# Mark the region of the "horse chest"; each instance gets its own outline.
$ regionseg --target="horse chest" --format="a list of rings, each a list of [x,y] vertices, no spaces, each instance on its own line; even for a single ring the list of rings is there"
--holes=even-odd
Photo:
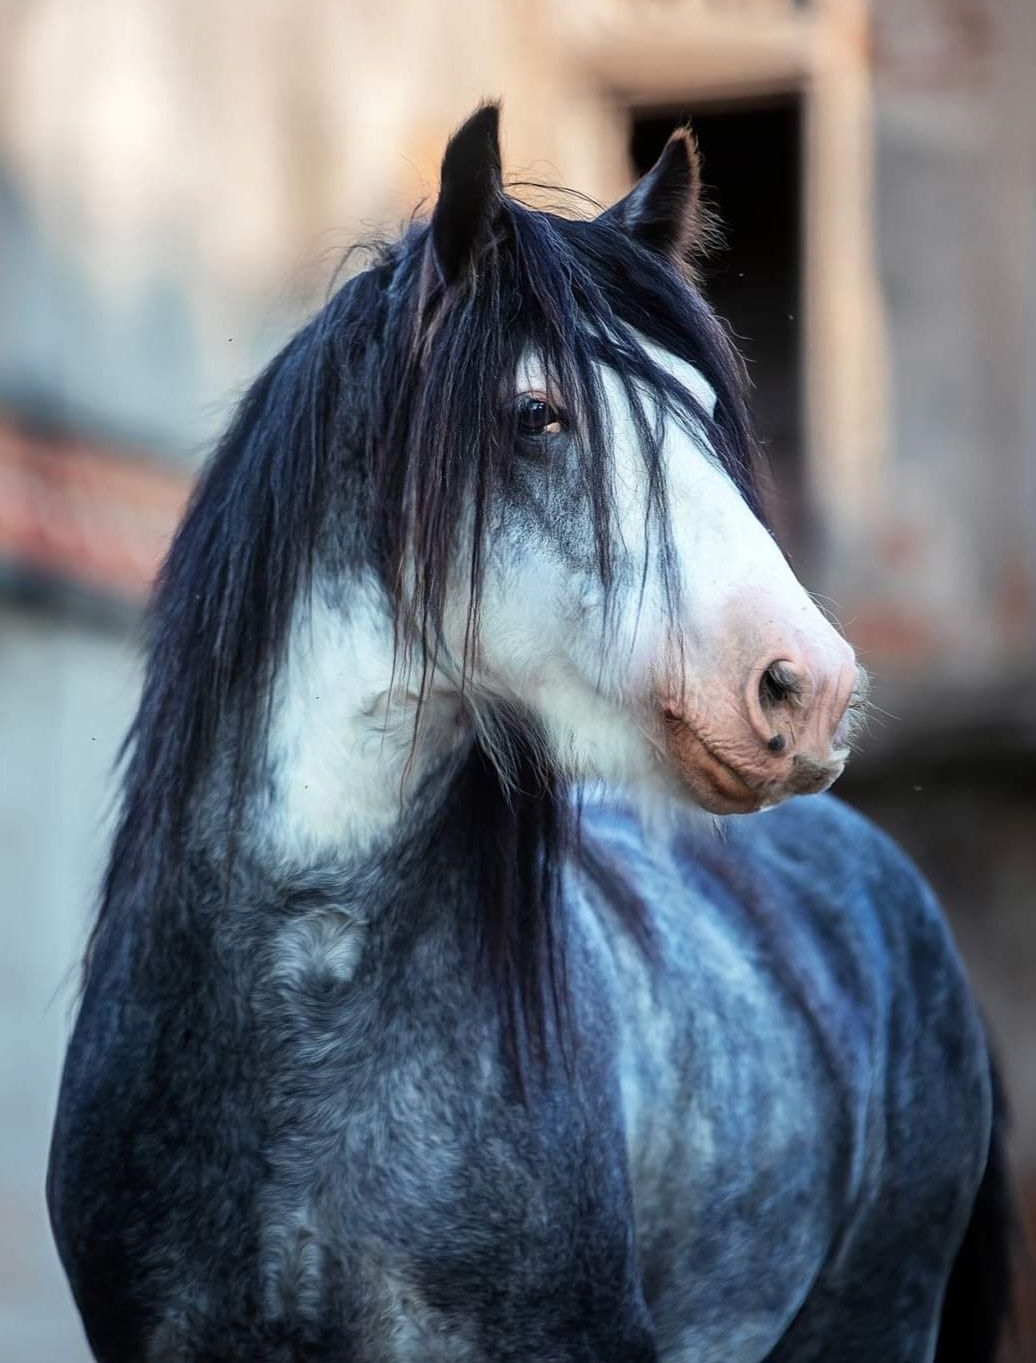
[[[364,1358],[391,1360],[483,1357],[487,1327],[503,1341],[572,1333],[561,1303],[596,1295],[598,1316],[616,1318],[619,1335],[638,1314],[641,1284],[666,1357],[759,1358],[795,1312],[824,1252],[831,1216],[833,1114],[826,1109],[815,1038],[773,978],[720,915],[702,913],[660,993],[627,971],[609,1004],[601,988],[601,957],[588,950],[584,994],[599,997],[592,1056],[547,1131],[503,1095],[498,1039],[466,990],[440,984],[415,991],[386,1014],[384,1004],[347,991],[336,1008],[299,978],[280,997],[278,1072],[271,1084],[269,1179],[261,1194],[263,1305],[270,1319],[313,1325],[344,1301]],[[772,1245],[786,1249],[775,1266]]]
[[[508,1358],[517,1341],[537,1341],[543,1357],[553,1356],[563,1339],[599,1334],[594,1359],[650,1357],[636,1272],[620,1129],[594,1130],[583,1103],[559,1098],[541,1122],[521,1106],[507,1077],[491,1012],[480,1010],[467,988],[444,985],[425,1001],[416,995],[403,1007],[365,1017],[370,1000],[347,998],[338,1010],[300,993],[270,1026],[280,1034],[267,1123],[267,1180],[259,1192],[261,1292],[264,1312],[272,1325],[312,1331],[333,1320],[358,1357],[375,1361]]]

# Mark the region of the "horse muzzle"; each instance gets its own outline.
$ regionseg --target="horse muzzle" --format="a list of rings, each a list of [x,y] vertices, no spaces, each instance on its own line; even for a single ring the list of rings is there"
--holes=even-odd
[[[817,793],[830,787],[843,771],[866,692],[866,674],[857,667],[851,649],[840,640],[838,648],[811,655],[804,652],[761,662],[748,670],[748,680],[738,696],[719,691],[719,701],[708,705],[688,703],[683,689],[660,688],[655,697],[664,756],[681,785],[706,811],[721,814],[750,812],[793,796]]]

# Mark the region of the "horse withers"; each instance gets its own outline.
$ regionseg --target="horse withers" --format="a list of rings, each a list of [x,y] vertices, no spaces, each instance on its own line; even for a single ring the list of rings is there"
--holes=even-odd
[[[752,1363],[990,1361],[1007,1288],[1002,1157],[987,1047],[959,961],[932,895],[895,845],[823,792],[845,763],[865,689],[850,648],[801,588],[759,516],[741,364],[694,282],[692,259],[705,237],[694,139],[681,129],[637,188],[593,221],[534,210],[503,190],[495,106],[482,107],[448,144],[435,213],[380,249],[259,376],[202,477],[158,581],[143,697],[127,743],[122,805],[62,1084],[47,1186],[54,1233],[94,1354],[103,1363]]]

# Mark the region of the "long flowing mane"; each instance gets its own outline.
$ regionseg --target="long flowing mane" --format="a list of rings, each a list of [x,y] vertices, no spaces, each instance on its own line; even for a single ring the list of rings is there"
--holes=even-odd
[[[661,446],[663,420],[692,422],[754,506],[753,445],[745,412],[743,368],[718,320],[678,266],[606,220],[586,221],[535,210],[504,195],[493,234],[467,278],[445,285],[431,257],[429,225],[417,222],[397,242],[378,248],[370,268],[348,281],[276,357],[247,394],[202,477],[164,564],[151,609],[148,660],[141,704],[126,741],[123,803],[93,939],[113,930],[131,932],[137,950],[147,951],[159,933],[183,927],[191,903],[180,891],[191,806],[218,752],[231,755],[232,786],[223,836],[230,856],[250,783],[262,758],[275,675],[294,613],[323,561],[376,570],[395,612],[400,641],[433,659],[439,643],[446,586],[460,508],[472,517],[469,645],[478,638],[479,582],[495,498],[508,483],[514,440],[506,396],[522,354],[537,351],[577,419],[580,487],[591,510],[597,571],[606,594],[613,580],[609,435],[597,366],[612,368],[625,386],[643,443],[655,553],[671,569]],[[514,715],[508,717],[510,770],[479,737],[467,777],[478,789],[487,969],[498,991],[514,1049],[547,1036],[549,1015],[564,989],[557,962],[559,874],[575,830],[562,775],[543,771],[536,734]],[[645,340],[697,366],[719,396],[712,416],[651,360]]]

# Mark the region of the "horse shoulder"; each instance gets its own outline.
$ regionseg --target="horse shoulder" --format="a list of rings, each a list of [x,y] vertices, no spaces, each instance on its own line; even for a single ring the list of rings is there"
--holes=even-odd
[[[749,1289],[737,1292],[745,1252],[727,1253],[723,1228],[708,1211],[714,1200],[728,1208],[774,1206],[786,1244],[800,1236],[802,1254],[784,1256],[788,1282],[770,1318],[756,1322],[760,1333],[780,1329],[825,1261],[844,1254],[844,1274],[862,1281],[878,1261],[899,1262],[896,1246],[917,1245],[910,1259],[928,1275],[918,1298],[930,1298],[960,1239],[985,1159],[990,1121],[987,1049],[966,977],[936,898],[908,857],[871,823],[832,798],[816,797],[733,822],[722,834],[679,827],[668,852],[652,850],[627,814],[596,816],[590,825],[641,892],[661,949],[653,968],[622,933],[613,933],[624,1102],[641,1248],[648,1270],[657,1237],[668,1278],[674,1277],[674,1231],[688,1268],[676,1303],[665,1286],[647,1292],[656,1318],[687,1316],[705,1250],[693,1229],[710,1223],[711,1288],[746,1312],[754,1299]],[[672,1223],[679,1186],[682,1207],[698,1205],[696,1214]]]
[[[870,1043],[869,1066],[885,1081],[881,1093],[889,1115],[902,1117],[902,1141],[936,1140],[941,1130],[959,1168],[960,1141],[970,1133],[975,1139],[974,1163],[980,1171],[989,1119],[988,1052],[976,1004],[946,918],[930,886],[907,854],[871,821],[834,798],[827,796],[798,801],[747,821],[749,840],[758,840],[761,875],[770,877],[777,916],[799,921],[790,942],[828,962],[828,989],[841,995],[847,1014],[865,1021]]]
[[[801,905],[809,936],[831,964],[826,1004],[839,994],[843,1011],[831,1010],[833,1035],[855,1024],[867,1039],[841,1080],[855,1107],[852,1155],[836,1275],[843,1286],[887,1275],[890,1300],[900,1294],[905,1302],[927,1301],[934,1312],[973,1204],[986,1162],[992,1119],[989,1053],[978,1011],[948,925],[932,889],[905,852],[866,819],[829,796],[792,805],[759,820],[765,858],[782,882],[784,895]]]

